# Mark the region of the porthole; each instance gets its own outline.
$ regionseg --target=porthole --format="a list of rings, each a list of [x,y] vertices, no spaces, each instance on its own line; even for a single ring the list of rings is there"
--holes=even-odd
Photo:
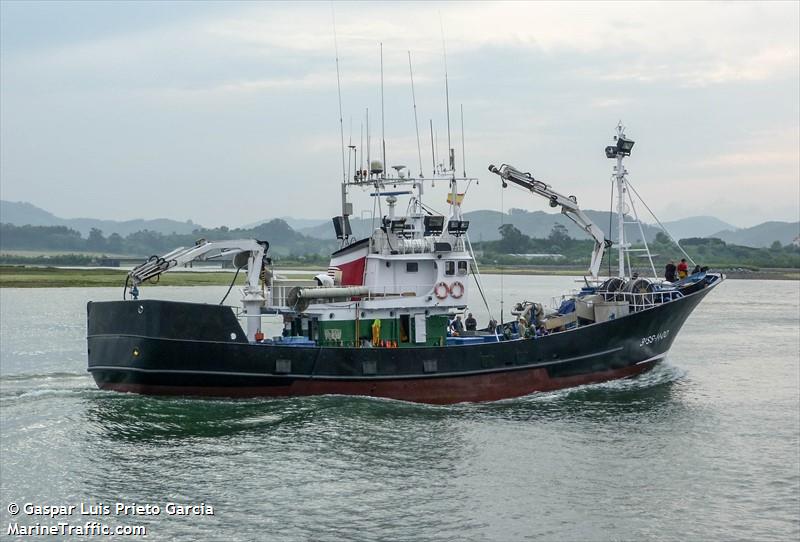
[[[134,347],[132,353],[133,357],[139,357],[140,355],[140,349],[139,351],[138,347]]]
[[[237,338],[237,334],[235,332],[231,332],[230,335],[231,340],[236,340]]]
[[[387,268],[391,266],[391,262],[390,261],[386,261],[385,264]]]
[[[394,317],[395,316],[395,312],[394,311],[390,311],[389,315],[390,317]]]
[[[334,319],[334,315],[335,317],[334,313],[330,313],[329,316],[330,319]]]
[[[137,310],[138,314],[142,314],[144,311],[144,307],[141,305],[139,305]]]

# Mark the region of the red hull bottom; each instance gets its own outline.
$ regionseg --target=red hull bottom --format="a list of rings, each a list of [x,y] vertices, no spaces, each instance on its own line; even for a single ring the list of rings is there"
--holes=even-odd
[[[652,369],[659,360],[653,360],[624,368],[566,377],[550,378],[546,369],[538,369],[456,377],[392,380],[357,380],[351,381],[329,380],[296,380],[285,386],[245,386],[229,387],[207,386],[177,386],[131,383],[104,383],[99,386],[106,390],[152,395],[206,396],[225,397],[277,397],[327,395],[346,395],[380,397],[413,402],[433,404],[450,404],[464,402],[486,402],[523,396],[536,392],[543,392],[635,376]]]

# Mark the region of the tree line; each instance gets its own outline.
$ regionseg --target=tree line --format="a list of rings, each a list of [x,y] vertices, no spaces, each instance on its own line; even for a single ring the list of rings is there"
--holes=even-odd
[[[570,237],[564,225],[556,224],[546,239],[531,238],[512,225],[506,224],[499,228],[501,240],[474,244],[481,254],[479,260],[487,264],[518,265],[532,264],[541,265],[589,265],[590,257],[594,244],[593,240],[577,240]],[[729,244],[717,238],[688,238],[679,240],[680,245],[697,264],[718,267],[755,267],[800,268],[800,248],[791,244],[783,245],[777,241],[768,248],[756,248]],[[659,232],[648,246],[658,273],[671,260],[678,262],[684,255],[665,233]],[[641,256],[632,262],[633,268],[643,271],[649,268],[649,261]],[[617,255],[616,246],[606,250],[604,265],[615,262]],[[535,257],[525,256],[533,254],[560,255],[559,259],[548,256]],[[643,243],[635,243],[632,248],[644,248]]]
[[[63,254],[81,252],[113,255],[148,256],[152,254],[162,254],[180,246],[192,246],[199,237],[210,241],[239,238],[253,238],[270,241],[270,253],[285,263],[290,262],[301,265],[324,265],[330,253],[337,248],[336,242],[316,239],[300,234],[279,218],[252,228],[230,229],[226,227],[197,229],[190,234],[164,234],[148,230],[139,231],[124,237],[114,233],[106,237],[100,229],[92,229],[85,239],[78,231],[62,226],[18,226],[6,223],[0,224],[0,251],[23,250],[59,251]],[[510,223],[499,228],[501,239],[475,244],[480,263],[510,265],[553,265],[588,266],[593,240],[579,240],[571,238],[563,225],[556,224],[546,239],[531,238]],[[783,246],[777,241],[768,248],[757,248],[728,244],[718,238],[689,238],[680,240],[680,244],[693,259],[702,265],[722,267],[761,267],[800,268],[800,248],[792,245]],[[659,232],[649,246],[658,271],[670,260],[679,260],[683,254],[665,234]],[[91,256],[63,255],[69,260],[61,265],[82,265]],[[3,263],[33,263],[26,257],[3,255]],[[607,250],[604,266],[616,259],[616,248]],[[647,269],[649,262],[639,257],[633,268]],[[560,255],[556,258],[547,256],[533,257],[527,255]]]
[[[180,246],[192,246],[200,237],[210,241],[243,238],[253,238],[270,241],[271,253],[276,255],[301,257],[328,254],[336,247],[334,242],[311,238],[294,231],[284,220],[276,219],[251,228],[230,229],[224,226],[217,228],[199,228],[188,234],[165,234],[149,230],[138,231],[124,237],[114,232],[106,237],[100,229],[93,228],[85,239],[78,231],[62,226],[19,226],[8,223],[0,224],[0,250],[32,250],[99,253],[113,255],[148,256],[152,254],[162,254]]]

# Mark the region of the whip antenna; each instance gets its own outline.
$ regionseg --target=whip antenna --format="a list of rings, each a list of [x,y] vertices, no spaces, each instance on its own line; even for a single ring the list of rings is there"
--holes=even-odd
[[[460,105],[461,119],[461,123],[462,155],[462,159],[463,177],[467,177],[466,173],[465,164],[465,148],[464,137],[463,104]]]
[[[340,74],[338,48],[335,19],[335,10],[333,4],[331,6],[332,11],[333,27],[335,52],[335,56],[337,79],[337,85],[338,99],[339,113],[340,133],[342,168],[343,182],[346,182],[347,178],[346,172],[344,148],[343,124],[342,103],[341,93]]]
[[[423,171],[421,152],[420,138],[419,131],[417,113],[417,109],[415,97],[412,62],[411,61],[411,54],[409,49],[408,54],[409,64],[413,107],[418,151],[420,177],[423,177],[422,169]]]
[[[384,79],[383,64],[382,41],[380,44],[380,69],[381,91],[381,109],[382,147],[383,169],[383,174],[385,178],[386,166],[386,148],[385,141],[384,96]]]
[[[449,162],[450,170],[453,171],[455,170],[454,158],[451,143],[450,114],[449,101],[449,88],[448,79],[447,62],[446,45],[444,35],[443,24],[441,14],[439,12],[441,34],[442,36],[442,41],[444,62],[445,80],[446,102],[447,124],[448,150]]]
[[[432,159],[433,171],[432,176],[435,177],[436,175],[436,162],[434,142],[434,135],[433,130],[432,119],[430,119],[430,135],[431,139]]]

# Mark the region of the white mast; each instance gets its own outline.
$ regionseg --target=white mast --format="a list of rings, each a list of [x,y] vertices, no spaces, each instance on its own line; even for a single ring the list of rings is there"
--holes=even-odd
[[[618,277],[623,278],[626,276],[625,271],[625,253],[628,246],[625,239],[624,228],[625,200],[627,189],[625,179],[626,171],[623,165],[623,159],[626,154],[622,152],[618,152],[616,156],[617,162],[615,168],[615,177],[618,199],[617,203],[618,223]],[[620,122],[617,126],[617,136],[614,137],[616,141],[625,140],[624,128]]]
[[[623,155],[617,155],[617,164],[615,168],[618,200],[617,204],[618,222],[618,276],[624,279],[625,275],[624,253],[627,246],[624,233],[624,209],[625,189],[624,177],[625,173],[623,163]],[[617,132],[621,135],[622,128],[619,124]]]

